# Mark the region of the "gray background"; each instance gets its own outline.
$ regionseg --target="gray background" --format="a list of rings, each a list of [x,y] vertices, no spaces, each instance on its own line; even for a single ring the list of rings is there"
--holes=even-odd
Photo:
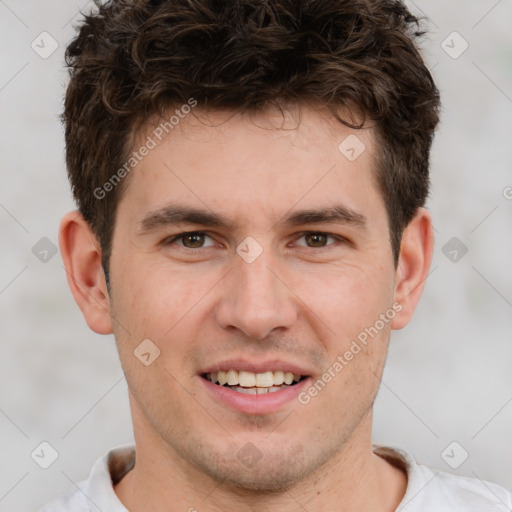
[[[434,218],[437,240],[432,271],[415,318],[405,330],[395,333],[375,412],[375,441],[403,445],[422,463],[512,487],[512,342],[512,291],[510,271],[512,256],[512,152],[512,0],[408,2],[415,13],[425,12],[431,19],[431,32],[424,42],[424,52],[442,93],[443,117],[432,154],[432,198],[428,204]],[[88,3],[27,0],[0,0],[0,58],[1,158],[0,219],[2,242],[0,273],[0,511],[32,511],[68,487],[86,477],[94,461],[111,447],[133,441],[126,389],[112,336],[98,336],[88,329],[68,289],[60,255],[43,252],[49,241],[56,245],[59,220],[66,211],[74,208],[65,174],[62,128],[58,119],[67,75],[62,66],[64,47],[72,36],[79,9]],[[49,442],[60,455],[53,465],[44,471],[30,456],[43,440]],[[43,54],[52,48],[46,30],[59,45],[53,54],[43,59],[30,45]],[[465,255],[453,245],[444,246],[455,236],[469,250]],[[454,471],[445,460],[456,466],[464,456],[464,449],[470,457]],[[455,31],[470,45],[467,50],[455,59],[465,44]]]

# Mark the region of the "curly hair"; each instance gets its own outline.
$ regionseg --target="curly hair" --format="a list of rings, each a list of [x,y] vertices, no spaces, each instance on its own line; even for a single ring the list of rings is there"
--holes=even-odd
[[[65,125],[66,161],[73,193],[80,212],[91,227],[101,246],[103,267],[108,270],[116,208],[128,180],[111,190],[107,201],[99,199],[95,193],[128,158],[133,132],[153,116],[163,117],[172,106],[186,104],[192,97],[202,109],[263,110],[282,99],[296,104],[312,101],[325,105],[340,122],[353,128],[361,128],[367,119],[374,123],[379,152],[375,172],[389,218],[391,246],[397,264],[403,230],[426,200],[429,188],[429,155],[434,132],[439,119],[439,92],[418,50],[417,40],[424,32],[420,30],[420,19],[412,15],[400,0],[111,0],[103,4],[96,0],[95,11],[85,16],[66,52],[66,61],[70,74],[62,119]],[[357,112],[362,120],[359,125],[342,118],[340,111]]]

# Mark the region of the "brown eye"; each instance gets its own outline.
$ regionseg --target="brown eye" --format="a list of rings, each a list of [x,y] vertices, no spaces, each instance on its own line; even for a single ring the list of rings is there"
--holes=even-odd
[[[182,233],[169,239],[165,241],[165,245],[171,245],[176,243],[184,248],[195,249],[210,247],[214,246],[215,244],[214,240],[210,236],[203,232],[189,232],[187,233]]]
[[[186,247],[191,248],[199,248],[203,246],[204,242],[205,235],[201,233],[189,233],[191,234],[186,234],[182,236],[183,245]]]
[[[308,246],[311,247],[324,247],[327,243],[328,235],[321,233],[311,233],[306,235],[305,234],[305,239]]]
[[[330,235],[326,233],[316,232],[310,232],[312,233],[307,233],[303,235],[300,239],[304,239],[305,244],[300,243],[299,245],[306,246],[312,248],[320,248],[325,247],[332,244],[328,244],[329,238],[335,238]]]

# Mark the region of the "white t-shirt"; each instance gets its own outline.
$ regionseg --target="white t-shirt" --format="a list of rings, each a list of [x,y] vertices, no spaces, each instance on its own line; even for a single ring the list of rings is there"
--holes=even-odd
[[[385,446],[374,446],[374,451],[394,465],[403,468],[408,474],[408,483],[406,493],[395,512],[512,512],[512,495],[504,488],[495,484],[473,478],[458,476],[417,464],[407,451],[395,447]],[[96,462],[92,469],[88,479],[71,488],[62,496],[44,507],[40,512],[113,512],[128,512],[115,493],[113,483],[119,482],[125,474],[133,468],[135,460],[135,450],[133,446],[123,446],[110,451]]]

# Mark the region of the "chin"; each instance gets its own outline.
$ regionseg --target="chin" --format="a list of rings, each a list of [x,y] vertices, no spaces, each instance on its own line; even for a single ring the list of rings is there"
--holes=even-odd
[[[236,465],[236,469],[230,468],[217,468],[209,475],[215,480],[234,490],[259,493],[264,492],[277,492],[290,487],[302,480],[311,471],[306,471],[304,462],[297,461],[291,466],[289,462],[284,461],[276,467],[273,461],[264,463],[262,458],[253,468],[245,468],[241,469],[239,464]]]
[[[266,446],[257,449],[255,445],[250,443],[242,443],[243,449],[238,442],[235,446],[223,447],[200,444],[188,447],[186,459],[203,473],[232,491],[243,494],[254,492],[276,492],[293,486],[322,466],[332,455],[332,446],[317,446],[314,442],[302,443],[297,441],[286,445],[282,443],[271,443],[267,441]]]

